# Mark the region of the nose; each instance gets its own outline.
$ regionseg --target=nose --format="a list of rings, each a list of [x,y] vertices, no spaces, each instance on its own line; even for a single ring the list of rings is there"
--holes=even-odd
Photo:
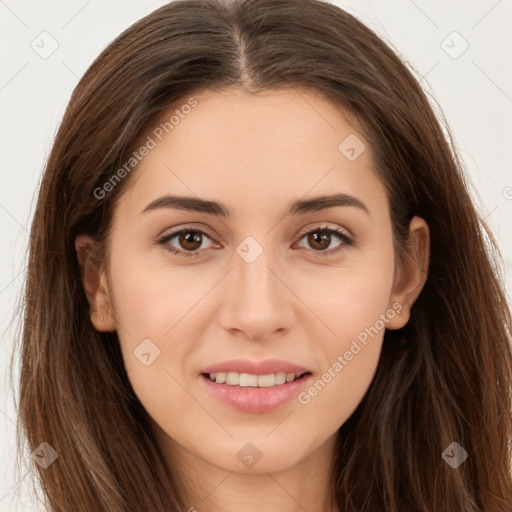
[[[237,254],[233,258],[234,266],[226,280],[222,291],[224,295],[220,315],[220,320],[223,328],[238,336],[244,336],[253,341],[261,340],[282,335],[290,330],[291,326],[296,322],[296,315],[294,311],[294,304],[297,300],[294,295],[289,283],[289,273],[275,258],[270,256],[271,250],[266,249],[253,261],[247,260]]]

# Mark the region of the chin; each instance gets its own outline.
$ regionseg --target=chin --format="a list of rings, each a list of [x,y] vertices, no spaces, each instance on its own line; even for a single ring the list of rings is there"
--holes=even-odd
[[[304,451],[304,442],[294,442],[288,437],[289,443],[283,445],[282,438],[271,440],[263,436],[259,437],[248,437],[247,441],[239,439],[230,440],[228,444],[224,445],[218,444],[213,454],[209,448],[201,453],[210,452],[207,457],[203,457],[205,461],[227,471],[244,474],[264,474],[284,471],[300,463],[308,455]]]

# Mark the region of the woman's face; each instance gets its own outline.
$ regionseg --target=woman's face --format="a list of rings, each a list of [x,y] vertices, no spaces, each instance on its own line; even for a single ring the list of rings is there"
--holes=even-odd
[[[221,93],[203,92],[169,112],[141,140],[147,149],[138,152],[139,163],[132,180],[120,199],[114,215],[108,276],[102,275],[95,299],[104,320],[95,315],[93,323],[100,330],[117,330],[128,376],[135,392],[152,419],[161,442],[174,457],[184,453],[226,470],[241,472],[272,472],[291,467],[318,453],[331,451],[335,433],[360,403],[371,382],[378,363],[385,328],[396,329],[407,323],[409,306],[417,294],[421,273],[400,276],[395,264],[389,208],[384,186],[372,171],[370,148],[360,132],[329,102],[307,91],[283,90],[252,96],[235,89]],[[413,219],[415,232],[426,234],[420,219]]]

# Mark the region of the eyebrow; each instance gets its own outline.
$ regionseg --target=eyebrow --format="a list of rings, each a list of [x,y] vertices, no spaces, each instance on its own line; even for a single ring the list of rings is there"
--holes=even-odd
[[[214,215],[224,218],[231,217],[231,211],[227,206],[220,202],[192,197],[187,196],[165,195],[154,200],[145,207],[142,213],[162,208],[171,208]],[[324,209],[335,207],[354,207],[361,210],[369,215],[369,210],[363,202],[357,198],[351,195],[343,193],[321,196],[305,200],[298,200],[292,203],[286,215],[294,215],[320,211]]]

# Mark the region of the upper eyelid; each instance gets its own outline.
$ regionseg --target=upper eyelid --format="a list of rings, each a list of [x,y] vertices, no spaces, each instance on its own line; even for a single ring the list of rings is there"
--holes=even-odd
[[[166,234],[164,234],[158,237],[159,240],[172,238],[177,235],[183,232],[198,232],[207,236],[212,240],[215,240],[215,237],[209,234],[208,231],[203,228],[200,228],[192,226],[185,226],[181,228],[179,228]]]
[[[311,227],[299,232],[297,236],[301,237],[311,232],[325,230],[339,231],[342,235],[346,235],[349,238],[355,238],[351,231],[346,228],[342,226],[330,226],[328,222]]]

